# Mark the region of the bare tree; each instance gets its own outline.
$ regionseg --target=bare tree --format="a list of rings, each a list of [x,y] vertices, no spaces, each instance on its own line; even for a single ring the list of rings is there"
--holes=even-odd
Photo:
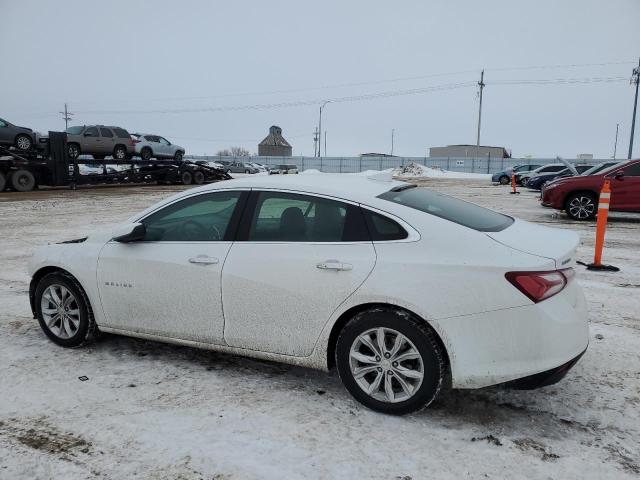
[[[216,155],[221,156],[245,157],[250,156],[250,152],[246,149],[238,146],[234,146],[229,149],[225,149],[218,151]]]

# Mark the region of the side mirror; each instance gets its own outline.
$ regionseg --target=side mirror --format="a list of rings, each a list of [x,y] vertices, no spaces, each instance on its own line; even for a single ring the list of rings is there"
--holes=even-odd
[[[146,228],[144,224],[140,223],[133,224],[127,224],[114,228],[114,235],[112,240],[122,243],[127,243],[144,240],[146,233]]]
[[[620,171],[621,172],[617,172],[614,177],[617,180],[624,180],[624,172]]]

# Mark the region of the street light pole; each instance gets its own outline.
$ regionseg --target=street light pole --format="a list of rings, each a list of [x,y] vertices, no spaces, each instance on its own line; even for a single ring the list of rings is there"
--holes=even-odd
[[[628,159],[632,159],[633,146],[635,127],[636,113],[637,109],[638,97],[638,89],[640,82],[640,58],[638,67],[633,70],[632,78],[632,82],[635,83],[636,88],[635,93],[635,97],[631,130],[629,146]]]
[[[322,136],[322,113],[325,106],[329,103],[331,103],[331,100],[325,100],[321,105],[319,109],[319,137],[321,140]],[[319,143],[318,153],[318,157],[321,157],[321,150],[320,145]]]

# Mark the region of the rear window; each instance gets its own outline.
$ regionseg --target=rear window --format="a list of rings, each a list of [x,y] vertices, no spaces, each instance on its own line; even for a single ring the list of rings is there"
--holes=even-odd
[[[468,202],[424,188],[418,188],[414,186],[406,186],[393,189],[378,196],[379,198],[422,211],[478,231],[487,232],[496,232],[504,230],[514,222],[513,218]]]
[[[130,137],[129,133],[125,130],[121,128],[114,128],[113,130],[115,133],[117,137],[122,138],[130,138]]]
[[[78,135],[81,134],[84,128],[84,126],[73,126],[66,129],[66,133],[74,135]]]

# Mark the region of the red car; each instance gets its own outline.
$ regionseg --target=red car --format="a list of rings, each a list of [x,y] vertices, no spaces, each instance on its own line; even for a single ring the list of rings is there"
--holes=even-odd
[[[568,177],[555,180],[544,187],[542,194],[542,205],[560,210],[565,210],[569,217],[576,220],[586,220],[594,218],[596,214],[599,194],[606,179],[610,180],[611,191],[610,210],[615,211],[640,212],[640,160],[632,160],[617,164],[593,175]]]

